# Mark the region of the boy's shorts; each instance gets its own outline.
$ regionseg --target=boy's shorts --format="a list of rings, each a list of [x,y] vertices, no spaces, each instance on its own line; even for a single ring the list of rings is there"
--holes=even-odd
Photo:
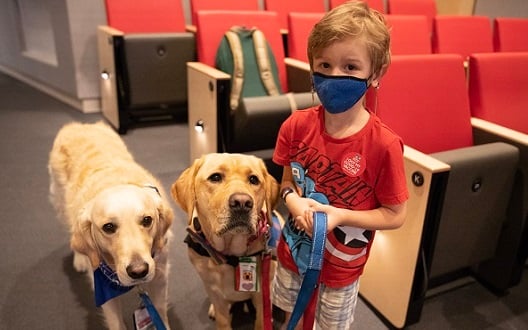
[[[316,313],[315,317],[317,325],[316,329],[351,329],[354,318],[354,314],[358,295],[359,281],[356,281],[348,286],[339,288],[332,288],[322,284],[319,287],[319,295],[317,301]],[[276,273],[272,285],[272,300],[273,304],[285,311],[291,313],[293,310],[301,284],[302,279],[298,274],[283,267],[279,262],[277,266]]]

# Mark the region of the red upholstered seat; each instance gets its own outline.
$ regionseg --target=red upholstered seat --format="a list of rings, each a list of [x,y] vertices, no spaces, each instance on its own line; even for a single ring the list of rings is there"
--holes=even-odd
[[[303,1],[295,0],[264,0],[264,7],[266,11],[276,12],[278,15],[281,29],[288,29],[288,24],[287,17],[289,13],[296,12],[326,12],[325,2],[322,0],[301,0]]]
[[[474,53],[493,52],[493,38],[490,18],[486,16],[437,16],[434,20],[434,28],[432,44],[434,53],[452,53],[461,54],[466,59],[470,54]]]
[[[387,0],[387,14],[410,15],[425,15],[427,18],[430,31],[432,31],[432,26],[433,20],[437,13],[436,0]]]
[[[365,2],[369,5],[369,7],[374,9],[380,12],[381,13],[386,13],[385,5],[384,0],[362,0]],[[334,8],[343,3],[348,1],[350,0],[329,0],[329,5],[330,9]]]
[[[494,36],[494,47],[495,51],[524,51],[524,52],[528,51],[528,18],[495,17],[494,22],[494,26],[493,30]]]
[[[528,52],[495,52],[497,53],[474,54],[469,58],[469,91],[471,110],[472,115],[499,125],[528,134]]]
[[[277,13],[264,11],[202,11],[198,12],[196,24],[197,29],[196,36],[198,61],[206,64],[214,68],[217,49],[226,31],[234,25],[249,27],[258,27],[264,34],[275,56],[278,67],[281,85],[285,91],[287,88],[286,69],[284,63],[284,52],[278,17]]]
[[[132,5],[130,0],[105,0],[108,25],[125,33],[139,33],[162,32],[185,32],[185,20],[181,1],[173,0],[160,0],[154,1],[134,0]]]
[[[377,96],[378,100],[377,113],[384,122],[404,139],[405,144],[426,153],[432,153],[465,147],[473,145],[472,130],[470,120],[470,112],[462,57],[454,54],[431,54],[427,55],[406,55],[394,56],[388,71],[381,81]]]
[[[107,24],[98,26],[97,31],[99,68],[101,73],[101,88],[102,114],[120,134],[126,133],[129,126],[137,122],[155,119],[170,118],[187,112],[187,86],[185,76],[187,62],[195,60],[195,46],[194,35],[186,31],[185,22],[181,0],[164,0],[154,1],[137,0],[133,1],[123,0],[105,0]]]
[[[388,27],[390,28],[391,38],[391,54],[396,55],[421,54],[428,54],[432,52],[431,45],[431,38],[428,25],[427,18],[425,15],[385,15]]]
[[[196,12],[202,10],[260,10],[259,0],[208,0],[190,0],[190,10],[192,14],[192,21],[194,25],[196,21]]]
[[[308,63],[307,50],[308,37],[314,25],[320,20],[324,13],[296,13],[298,12],[288,14],[288,35],[287,39],[288,43],[288,53],[289,57],[303,61]]]

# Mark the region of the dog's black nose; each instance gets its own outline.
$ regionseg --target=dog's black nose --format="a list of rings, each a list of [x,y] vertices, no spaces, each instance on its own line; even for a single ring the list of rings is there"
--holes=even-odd
[[[141,263],[135,264],[132,264],[126,267],[127,274],[133,279],[140,279],[145,277],[148,273],[149,269],[149,265],[145,262]]]
[[[253,207],[253,200],[251,196],[247,194],[243,193],[235,193],[230,196],[229,201],[229,206],[231,210],[242,211],[248,211],[252,209]]]

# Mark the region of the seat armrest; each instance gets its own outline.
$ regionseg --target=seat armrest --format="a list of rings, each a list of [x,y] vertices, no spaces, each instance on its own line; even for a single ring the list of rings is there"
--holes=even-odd
[[[424,263],[422,261],[422,249],[421,244],[426,227],[431,220],[425,217],[438,207],[433,203],[442,203],[443,196],[430,196],[435,192],[441,190],[450,169],[449,165],[410,147],[405,146],[404,153],[404,162],[410,198],[407,203],[407,216],[403,226],[395,230],[377,231],[370,253],[369,259],[361,279],[360,294],[365,299],[387,320],[397,328],[403,328],[408,322],[409,316],[407,310],[416,310],[414,304],[422,304],[427,286],[427,276]]]
[[[196,34],[197,30],[196,26],[194,25],[186,25],[185,28],[186,31],[189,32]]]
[[[310,70],[309,63],[295,59],[291,58],[285,58],[284,60],[286,67],[287,80],[289,91],[296,93],[309,92],[312,90],[311,75]]]
[[[523,133],[482,119],[474,117],[471,118],[471,123],[473,127],[479,130],[485,131],[489,133],[510,141],[513,142],[528,146],[528,134]]]
[[[190,163],[204,154],[219,151],[218,145],[222,142],[218,140],[218,116],[217,109],[221,106],[227,106],[228,97],[230,80],[231,76],[217,69],[200,62],[187,62],[187,69],[188,97],[188,111],[190,154]]]
[[[114,128],[119,129],[119,125],[118,94],[116,78],[116,71],[114,55],[114,47],[116,40],[124,38],[124,33],[121,31],[106,25],[100,25],[97,29],[97,35],[98,55],[100,80],[101,82],[100,86],[102,110],[103,114]]]

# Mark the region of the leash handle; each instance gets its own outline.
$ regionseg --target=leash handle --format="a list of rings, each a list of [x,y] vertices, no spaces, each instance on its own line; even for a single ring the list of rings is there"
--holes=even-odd
[[[295,327],[306,309],[315,290],[318,286],[319,275],[322,267],[325,244],[326,240],[327,218],[326,214],[321,212],[314,212],[314,229],[312,237],[312,243],[309,264],[305,274],[303,278],[301,286],[294,308],[287,326],[287,330],[294,330]]]

